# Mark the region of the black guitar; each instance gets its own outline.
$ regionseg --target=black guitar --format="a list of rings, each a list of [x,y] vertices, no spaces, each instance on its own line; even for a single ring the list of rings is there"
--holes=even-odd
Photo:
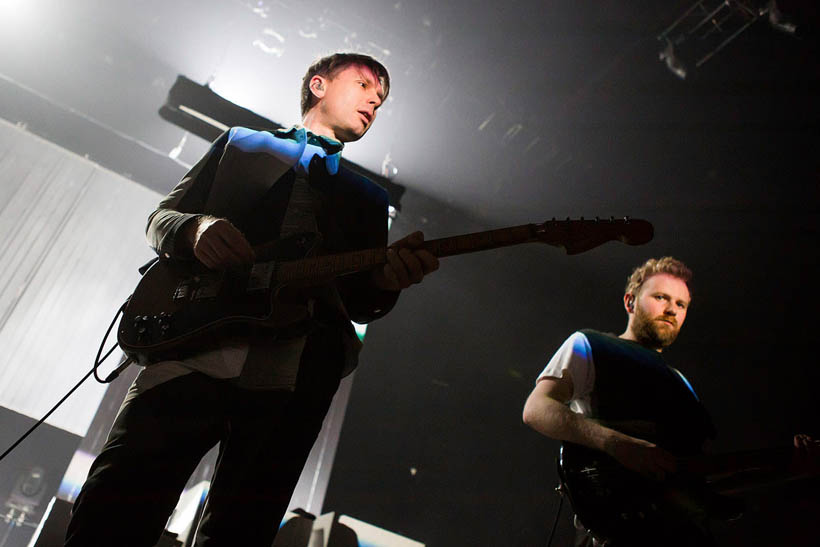
[[[602,543],[608,540],[621,544],[631,544],[636,535],[657,530],[667,531],[694,526],[710,518],[726,520],[739,516],[743,505],[723,495],[736,494],[759,487],[818,476],[820,469],[817,459],[789,447],[740,452],[717,455],[702,455],[677,459],[677,473],[663,481],[652,480],[624,467],[605,453],[565,441],[561,447],[558,463],[561,490],[568,498],[579,521]]]
[[[268,243],[255,249],[258,262],[245,269],[218,271],[208,270],[197,261],[161,259],[147,270],[125,307],[118,331],[118,343],[125,353],[143,366],[174,355],[226,325],[241,323],[273,328],[281,328],[296,324],[308,317],[307,308],[297,299],[287,298],[288,287],[325,284],[337,277],[376,268],[386,262],[386,248],[379,248],[305,258],[316,242],[305,234]],[[581,253],[614,239],[635,246],[650,241],[653,235],[652,224],[635,218],[581,220],[556,220],[427,241],[423,247],[439,258],[530,242],[540,242],[563,248],[569,254]]]

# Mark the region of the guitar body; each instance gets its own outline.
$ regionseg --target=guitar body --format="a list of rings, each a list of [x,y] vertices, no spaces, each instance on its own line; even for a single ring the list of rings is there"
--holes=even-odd
[[[309,311],[306,304],[289,292],[287,284],[277,281],[276,275],[280,261],[303,257],[315,246],[316,238],[309,235],[300,235],[274,242],[257,249],[257,258],[263,259],[251,267],[221,271],[209,270],[196,260],[187,261],[160,259],[146,271],[124,309],[118,332],[118,342],[123,351],[144,366],[157,361],[176,357],[228,326],[239,324],[276,329],[292,326],[309,320]]]
[[[624,467],[605,453],[565,441],[561,447],[558,464],[562,492],[568,497],[579,521],[600,543],[610,542],[614,545],[647,546],[709,545],[708,519],[732,520],[740,517],[745,509],[743,501],[726,495],[734,495],[760,487],[820,476],[820,459],[817,454],[809,452],[802,453],[789,446],[711,455],[698,455],[677,459],[677,473],[661,482],[649,479]]]
[[[604,453],[565,441],[562,445],[558,462],[558,470],[563,492],[567,495],[579,521],[601,542],[610,541],[615,545],[678,545],[669,535],[673,534],[686,545],[705,534],[701,527],[705,524],[713,494],[706,489],[702,480],[691,476],[687,477],[679,476],[663,482],[654,481],[623,467],[615,460]]]

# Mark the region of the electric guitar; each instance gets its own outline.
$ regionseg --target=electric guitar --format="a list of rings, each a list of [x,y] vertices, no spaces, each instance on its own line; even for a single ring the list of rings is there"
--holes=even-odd
[[[676,472],[663,481],[652,480],[626,468],[605,453],[564,441],[558,458],[559,490],[568,497],[579,522],[600,542],[612,541],[631,545],[634,534],[654,530],[668,530],[690,523],[694,526],[708,518],[728,520],[742,515],[742,502],[726,496],[765,486],[820,476],[820,464],[816,456],[787,447],[713,455],[701,455],[678,459]]]
[[[277,329],[295,325],[310,318],[307,306],[292,294],[289,288],[326,284],[337,277],[372,269],[386,263],[386,247],[305,258],[318,243],[312,234],[300,234],[255,247],[257,262],[248,267],[221,271],[209,270],[195,260],[160,259],[146,271],[126,305],[118,329],[118,342],[124,353],[143,366],[176,355],[222,328],[234,324],[245,324]],[[426,241],[422,246],[438,258],[531,242],[540,242],[562,248],[571,255],[587,251],[613,239],[631,245],[639,245],[652,240],[653,228],[649,222],[631,218],[582,219],[555,220]]]

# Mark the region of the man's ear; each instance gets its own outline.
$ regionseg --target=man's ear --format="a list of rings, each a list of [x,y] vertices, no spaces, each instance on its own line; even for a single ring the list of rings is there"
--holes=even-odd
[[[321,99],[324,97],[326,88],[326,79],[319,75],[314,75],[310,81],[309,87],[311,92],[317,99]]]
[[[624,305],[628,313],[634,313],[635,296],[629,292],[624,295]]]

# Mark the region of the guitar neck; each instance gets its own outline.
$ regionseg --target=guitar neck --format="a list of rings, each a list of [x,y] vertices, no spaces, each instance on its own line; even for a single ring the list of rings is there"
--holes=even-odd
[[[702,475],[720,475],[755,470],[787,467],[791,461],[794,450],[790,447],[780,447],[758,450],[742,451],[722,454],[698,456],[684,459],[681,463],[685,469]]]
[[[375,248],[358,251],[327,255],[280,263],[277,278],[283,282],[331,278],[372,269],[387,262],[386,248]],[[539,241],[534,223],[518,226],[424,241],[422,247],[438,258],[487,250],[530,242]]]
[[[646,221],[627,217],[620,219],[586,219],[582,218],[575,220],[552,220],[539,224],[528,224],[425,241],[422,247],[439,258],[531,242],[540,242],[564,249],[567,254],[577,254],[594,248],[608,241],[617,240],[630,245],[640,245],[652,239],[653,233],[652,225]],[[371,269],[385,263],[387,248],[376,248],[337,254],[326,255],[277,264],[277,280],[281,282],[322,280]]]
[[[727,495],[735,495],[762,488],[775,487],[789,482],[820,477],[820,463],[816,455],[801,453],[790,447],[778,448],[740,452],[710,457],[705,465],[697,464],[693,468],[702,472],[712,490]],[[687,468],[692,469],[692,462],[688,462]]]
[[[820,476],[820,461],[816,455],[802,453],[792,447],[782,447],[759,450],[738,452],[712,456],[697,457],[685,462],[684,469],[704,476],[712,489],[725,494],[735,494],[762,487],[778,485],[787,482]]]
[[[422,247],[439,258],[498,248],[531,242],[540,241],[536,234],[536,225],[530,224],[517,226],[425,241]]]

